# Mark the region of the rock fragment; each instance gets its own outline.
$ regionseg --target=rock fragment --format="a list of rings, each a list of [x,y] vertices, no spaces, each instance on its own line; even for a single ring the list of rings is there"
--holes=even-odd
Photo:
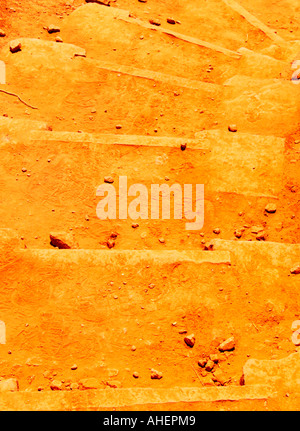
[[[54,232],[50,233],[50,244],[54,247],[56,247],[60,249],[76,249],[80,248],[74,237],[73,234],[64,232]]]
[[[218,363],[219,361],[219,356],[216,354],[212,354],[209,356],[210,360],[211,360],[215,363]]]
[[[251,229],[251,233],[256,234],[257,234],[263,231],[264,229],[263,227],[259,226],[252,226]]]
[[[203,358],[201,358],[200,360],[199,358],[198,365],[202,368],[204,368],[205,367],[207,363],[207,359]]]
[[[104,179],[105,184],[106,183],[111,183],[109,184],[114,183],[114,178],[110,176],[105,176]]]
[[[218,348],[221,352],[234,350],[235,348],[235,341],[234,337],[230,337],[220,344]]]
[[[18,52],[22,50],[22,45],[20,41],[16,40],[15,40],[11,42],[10,43],[10,50],[13,54],[14,53]]]
[[[208,243],[204,245],[204,250],[207,250],[212,251],[214,247],[214,244],[212,243]]]
[[[232,124],[228,126],[228,130],[231,132],[237,132],[237,126],[234,124]]]
[[[6,35],[5,31],[2,29],[0,29],[0,37],[5,37]]]
[[[215,363],[211,360],[209,359],[206,364],[205,366],[205,370],[209,372],[212,371],[215,365]]]
[[[300,264],[298,265],[297,265],[290,269],[291,274],[300,274]]]
[[[241,238],[242,236],[242,230],[238,229],[237,228],[234,232],[235,237],[237,238]]]
[[[160,26],[161,24],[160,20],[156,19],[151,19],[149,20],[150,24],[157,26]]]
[[[47,29],[47,30],[49,34],[56,33],[60,32],[60,27],[59,27],[55,25],[52,24],[48,26]]]
[[[167,21],[168,23],[173,25],[176,24],[176,20],[173,18],[169,18],[171,17],[167,18]]]
[[[51,390],[62,390],[62,382],[58,380],[53,380],[50,385]]]
[[[156,369],[151,369],[151,379],[158,379],[158,380],[162,378],[163,376],[162,372],[155,370]]]
[[[114,380],[109,380],[111,381],[107,381],[105,382],[107,386],[111,387],[112,388],[120,388],[122,386],[120,381]]]
[[[114,247],[115,246],[115,242],[114,240],[110,238],[110,239],[107,240],[107,247],[110,249]]]
[[[108,6],[109,8],[111,1],[112,0],[85,0],[87,4],[88,3],[96,3],[102,5]]]
[[[265,241],[266,239],[266,234],[263,230],[262,232],[258,233],[256,237],[256,240],[261,241]]]
[[[191,335],[187,335],[184,339],[185,343],[190,347],[193,347],[195,344],[195,338],[194,334],[189,334]]]

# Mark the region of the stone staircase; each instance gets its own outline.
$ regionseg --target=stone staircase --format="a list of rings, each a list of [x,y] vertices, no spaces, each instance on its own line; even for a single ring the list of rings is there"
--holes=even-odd
[[[2,380],[16,379],[14,390],[0,394],[0,410],[80,410],[117,409],[250,410],[267,409],[280,401],[284,389],[297,395],[299,380],[278,372],[277,361],[289,361],[296,348],[291,341],[291,325],[299,313],[299,278],[290,271],[299,261],[299,211],[284,227],[277,211],[297,207],[297,192],[287,191],[287,175],[297,179],[297,169],[286,168],[297,137],[300,86],[292,84],[290,64],[300,46],[297,41],[285,40],[234,0],[210,0],[201,11],[189,5],[177,5],[182,17],[195,13],[195,27],[187,29],[183,24],[152,26],[143,4],[134,5],[128,0],[128,10],[91,3],[81,6],[62,22],[60,34],[63,43],[39,39],[21,38],[22,51],[12,54],[7,44],[0,55],[7,67],[7,83],[0,88],[21,96],[22,100],[3,94],[11,102],[0,121],[1,189],[0,269],[1,273],[0,318],[6,325],[6,344],[0,345]],[[132,220],[99,220],[96,215],[97,189],[107,175],[112,177],[117,188],[119,176],[127,176],[129,184],[142,183],[150,189],[151,184],[205,184],[205,221],[202,231],[185,231],[184,220],[138,220],[134,228]],[[71,237],[77,245],[67,250],[54,248],[50,243],[50,232]],[[219,26],[205,19],[207,11],[214,7],[226,26],[236,26],[222,38]],[[233,335],[235,342],[234,350],[220,351],[220,343]],[[214,357],[211,369],[197,365],[200,358],[208,359]],[[268,214],[265,210],[267,203],[276,203],[277,214]],[[284,241],[282,234],[287,231],[295,233],[294,241]],[[191,348],[183,339],[192,333],[196,344]],[[150,378],[152,369],[163,372],[163,379]],[[239,125],[236,133],[228,132],[231,123]],[[108,249],[107,244],[113,234],[114,248]],[[152,13],[160,11],[154,3]],[[216,31],[207,32],[206,26]]]

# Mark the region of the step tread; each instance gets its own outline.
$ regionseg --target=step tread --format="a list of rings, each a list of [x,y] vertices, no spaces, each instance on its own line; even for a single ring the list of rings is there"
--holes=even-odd
[[[284,267],[288,269],[295,265],[299,261],[300,251],[300,244],[282,243],[267,241],[243,241],[215,239],[212,242],[216,251],[229,251],[240,262],[244,262],[247,264],[251,264],[251,258],[258,260],[258,255],[263,258],[261,263],[265,267],[271,264],[278,267]]]
[[[210,148],[206,145],[199,143],[198,139],[190,139],[164,136],[160,137],[141,135],[111,134],[89,133],[83,133],[63,131],[52,131],[46,132],[33,130],[30,135],[30,139],[33,141],[46,141],[48,142],[53,141],[79,143],[90,143],[108,145],[142,146],[157,147],[164,147],[179,148],[181,144],[186,144],[193,149],[205,149]]]
[[[145,156],[139,163],[139,168],[135,169],[136,174],[132,171],[126,171],[129,178],[140,175],[143,164],[152,159],[154,163],[151,177],[153,182],[159,155],[146,155],[147,147],[165,147],[165,153],[168,159],[164,163],[171,167],[174,157],[174,167],[177,162],[176,154],[171,152],[171,148],[180,150],[180,144],[187,143],[185,162],[190,154],[194,181],[205,186],[209,189],[221,192],[229,192],[254,196],[276,196],[282,188],[282,177],[276,173],[282,172],[284,157],[284,139],[271,136],[262,136],[243,133],[232,133],[221,130],[210,130],[201,132],[195,134],[196,140],[186,140],[181,138],[129,136],[125,135],[108,135],[74,134],[66,132],[34,132],[31,147],[41,148],[48,138],[52,145],[52,151],[70,153],[69,163],[76,160],[72,147],[79,144],[86,145],[90,153],[99,154],[99,162],[104,160],[101,145],[108,145],[107,155],[119,146],[129,145],[138,146],[139,150],[145,152]],[[129,170],[130,164],[134,168],[136,164],[132,161],[130,155],[124,155],[128,160],[126,164]],[[149,177],[144,169],[144,181]],[[181,182],[179,170],[177,181]],[[197,157],[197,150],[202,151]],[[241,180],[236,182],[237,176]],[[70,143],[67,148],[65,143]]]
[[[69,43],[58,43],[46,40],[30,38],[19,38],[18,40],[21,42],[23,51],[30,51],[31,57],[39,56],[42,50],[47,50],[47,58],[43,58],[43,65],[53,65],[50,58],[54,55],[60,57],[55,59],[61,61],[73,59],[75,57],[84,57],[82,61],[96,69],[104,69],[108,71],[134,76],[139,78],[143,78],[151,80],[165,82],[179,87],[188,88],[210,92],[215,92],[219,90],[219,85],[207,82],[190,79],[170,74],[135,67],[96,59],[86,58],[86,53],[85,49]],[[7,44],[2,51],[3,55],[9,63],[10,56],[8,46]]]
[[[242,16],[251,24],[255,27],[259,29],[263,32],[272,40],[277,43],[281,44],[285,40],[278,35],[277,35],[275,31],[266,25],[260,20],[255,16],[248,11],[242,6],[237,2],[234,0],[222,0],[222,2],[231,8]]]
[[[11,118],[0,116],[0,121],[1,133],[6,132],[12,133],[15,131],[21,131],[33,129],[32,130],[40,131],[44,130],[45,131],[49,130],[49,126],[48,126],[47,122],[42,121],[38,121],[25,118]]]
[[[276,392],[271,387],[264,385],[251,385],[247,386],[231,386],[217,387],[156,389],[146,388],[114,389],[105,389],[78,391],[49,391],[37,393],[29,392],[15,392],[0,394],[0,406],[1,410],[15,409],[20,410],[76,410],[80,409],[91,410],[98,410],[104,408],[117,408],[151,404],[153,407],[165,404],[174,403],[218,402],[222,401],[265,400],[274,396]]]
[[[176,38],[184,41],[198,46],[207,48],[230,57],[239,59],[240,55],[237,52],[230,50],[215,44],[194,37],[188,36],[170,29],[159,26],[154,26],[147,22],[141,20],[137,18],[133,18],[129,17],[129,11],[117,8],[116,7],[112,8],[98,8],[91,4],[86,4],[75,10],[71,15],[71,19],[75,14],[79,17],[82,12],[83,16],[87,13],[91,12],[95,17],[99,16],[103,17],[104,16],[113,19],[121,20],[134,25],[153,31],[170,35]]]
[[[204,263],[223,264],[230,265],[230,254],[226,251],[215,252],[213,251],[191,250],[187,251],[165,250],[105,250],[71,249],[58,250],[38,249],[28,250],[19,250],[19,254],[23,259],[28,257],[29,259],[34,258],[43,261],[59,263],[74,263],[84,265],[104,265],[114,263],[120,263],[128,265],[134,265],[143,261],[155,263],[161,265],[179,262],[192,262],[198,264]]]

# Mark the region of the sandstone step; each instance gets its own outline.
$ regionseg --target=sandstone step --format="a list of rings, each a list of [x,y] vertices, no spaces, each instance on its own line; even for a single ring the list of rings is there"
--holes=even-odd
[[[67,24],[64,28],[73,28],[72,26],[77,24],[79,19],[81,23],[80,30],[86,25],[85,18],[88,16],[93,17],[94,21],[101,19],[102,27],[107,27],[105,37],[108,38],[110,34],[114,31],[114,27],[123,28],[127,27],[118,22],[114,23],[113,20],[125,22],[131,24],[132,33],[134,33],[137,26],[153,31],[154,30],[160,33],[164,33],[198,46],[207,48],[234,58],[238,58],[240,56],[235,52],[212,43],[179,33],[170,28],[166,28],[159,26],[152,26],[149,22],[143,21],[137,18],[133,18],[129,16],[129,11],[116,8],[108,8],[102,7],[92,4],[82,6],[73,12],[66,20]],[[91,30],[91,22],[88,23],[87,30]],[[116,40],[116,33],[114,33],[114,40]]]
[[[122,4],[122,8],[130,10],[131,16],[148,23],[150,18],[158,18],[164,30],[167,29],[174,30],[183,36],[189,36],[219,44],[233,51],[244,43],[251,46],[255,46],[259,43],[262,44],[262,39],[264,35],[260,32],[253,31],[253,26],[248,22],[238,13],[234,11],[219,0],[206,0],[199,8],[196,4],[190,3],[171,3],[166,5],[162,8],[160,2],[152,1],[150,9],[145,5],[128,1]],[[171,25],[166,20],[172,16],[175,24]],[[226,28],[226,33],[222,30]]]
[[[230,241],[215,239],[213,241],[215,250],[229,251],[238,265],[245,265],[250,267],[254,261],[259,262],[259,268],[255,267],[258,269],[272,267],[284,268],[289,275],[289,269],[293,267],[299,261],[300,251],[300,245],[298,244],[277,243],[268,241]]]
[[[50,129],[46,122],[32,120],[24,118],[10,118],[2,116],[0,118],[0,145],[4,145],[14,140],[17,135],[19,139],[24,139],[24,130],[29,134],[29,130],[34,130],[38,131],[41,130],[45,131]]]
[[[240,4],[234,0],[222,0],[222,2],[231,8],[238,13],[243,17],[252,25],[260,30],[264,33],[271,39],[277,43],[279,44],[284,43],[284,39],[277,34],[274,30],[270,28],[255,16],[248,11]]]
[[[183,39],[178,41],[179,45],[183,44],[181,50],[167,38],[163,38],[158,34],[166,30],[156,26],[153,33],[153,26],[149,25],[138,19],[128,17],[128,12],[113,8],[100,7],[92,4],[88,4],[81,7],[71,14],[66,20],[62,31],[67,41],[83,44],[94,58],[100,58],[107,54],[108,50],[114,49],[115,62],[123,64],[138,64],[142,68],[167,72],[173,74],[176,69],[176,75],[205,80],[215,79],[211,82],[222,82],[223,77],[230,77],[234,71],[251,76],[277,78],[286,66],[285,62],[274,59],[270,56],[259,54],[249,49],[243,47],[238,50],[238,54],[207,43],[201,42],[199,47],[191,45],[197,41],[187,36],[185,43],[183,36],[172,30],[167,30],[168,34]],[[208,75],[206,71],[209,65],[205,61],[206,56],[212,59],[210,63],[215,70]],[[125,32],[128,36],[127,40],[116,38],[116,34],[124,34]],[[147,26],[142,34],[143,40],[140,39],[141,33],[139,25]],[[99,32],[99,22],[106,31]],[[182,49],[185,53],[185,59],[180,61],[183,54]],[[154,46],[158,48],[159,52],[152,50]],[[134,49],[131,49],[131,44],[134,44]],[[146,51],[152,54],[146,55]],[[206,51],[212,49],[211,53]],[[223,57],[228,55],[229,59]],[[126,57],[122,51],[126,52]],[[235,58],[230,60],[231,56]]]
[[[158,167],[165,164],[161,158],[162,154],[154,151],[152,156],[146,152],[148,147],[165,147],[167,157],[165,161],[173,171],[175,164],[171,159],[177,155],[167,148],[177,147],[180,154],[180,143],[185,143],[189,146],[184,154],[192,153],[190,163],[198,159],[200,163],[193,167],[193,180],[188,178],[188,172],[183,173],[185,179],[198,184],[204,183],[208,189],[219,191],[254,195],[259,196],[272,196],[279,192],[282,186],[282,179],[278,174],[274,180],[274,173],[282,171],[284,156],[284,140],[273,136],[262,136],[243,133],[232,133],[219,130],[197,132],[195,140],[174,139],[165,137],[160,138],[119,135],[104,135],[76,134],[65,132],[34,132],[31,150],[35,148],[40,149],[47,144],[48,140],[52,143],[52,152],[58,154],[62,152],[69,153],[69,162],[77,157],[74,151],[76,147],[80,149],[79,143],[91,157],[98,153],[99,163],[102,157],[102,145],[113,144],[112,148],[106,148],[106,156],[113,160],[115,150],[123,153],[122,160],[126,155],[126,145],[138,146],[142,158],[139,162],[139,169],[132,169],[136,172],[142,172],[145,176],[144,183],[149,176],[145,174],[148,168],[142,169],[142,163],[150,163],[149,157],[154,157],[153,161]],[[197,149],[210,150],[201,153],[197,156]],[[153,179],[155,169],[152,163],[153,168],[150,174]],[[125,171],[129,178],[133,176],[129,171]],[[112,150],[112,157],[107,156]],[[126,162],[127,168],[131,165]],[[236,178],[240,178],[238,184]]]
[[[270,81],[268,85],[264,79],[260,88],[253,80],[249,80],[249,86],[247,86],[247,78],[243,78],[235,77],[226,82],[226,90],[224,93],[224,98],[220,108],[223,112],[223,119],[222,114],[218,116],[218,124],[223,125],[230,117],[230,121],[237,124],[241,122],[242,131],[246,131],[250,133],[271,134],[278,136],[284,136],[288,133],[293,133],[293,129],[298,117],[300,88],[292,83],[290,79],[285,81],[279,80],[275,81]],[[276,123],[276,127],[272,126]]]
[[[7,203],[0,211],[3,226],[11,227],[11,220],[15,220],[15,225],[30,247],[49,247],[49,232],[72,229],[80,236],[80,247],[85,248],[107,248],[106,242],[111,232],[116,231],[119,235],[116,246],[123,248],[194,248],[201,247],[202,238],[198,235],[188,242],[186,218],[174,220],[173,201],[171,197],[170,219],[152,221],[150,213],[151,201],[147,207],[148,218],[136,220],[141,228],[132,229],[133,220],[129,217],[125,219],[99,220],[96,215],[96,208],[101,199],[95,193],[107,176],[112,177],[115,188],[119,190],[120,177],[127,177],[128,188],[134,184],[143,184],[150,194],[152,184],[171,186],[178,183],[183,188],[184,184],[192,184],[194,197],[196,184],[204,184],[204,213],[205,227],[221,222],[216,214],[222,214],[216,199],[218,193],[230,193],[232,197],[224,198],[224,210],[232,207],[232,200],[240,201],[239,206],[249,195],[255,200],[278,195],[282,187],[282,180],[278,172],[282,172],[284,140],[278,138],[217,131],[200,132],[194,140],[167,138],[162,139],[144,136],[107,135],[61,132],[32,132],[32,141],[16,140],[14,145],[7,143],[2,145],[2,185],[0,196]],[[187,143],[187,150],[181,151],[181,143]],[[165,239],[166,245],[159,242],[160,236]],[[35,225],[34,234],[28,232]],[[120,204],[117,196],[116,208]],[[128,204],[134,198],[128,197]]]
[[[90,60],[89,58],[85,60],[95,68],[104,69],[112,72],[148,79],[153,81],[164,82],[176,86],[184,88],[188,88],[198,90],[203,90],[215,94],[218,89],[217,84],[213,84],[208,82],[178,77],[173,74],[172,75],[154,71],[152,70],[147,70],[143,68],[138,68],[126,65],[119,64],[96,60]]]
[[[162,29],[137,19],[129,18],[127,11],[122,11],[116,8],[106,8],[92,3],[79,8],[64,20],[61,32],[65,41],[80,44],[86,47],[90,57],[102,59],[109,54],[110,58],[116,63],[137,67],[192,79],[211,81],[210,75],[214,75],[217,83],[218,76],[226,69],[233,66],[238,67],[238,60],[240,55],[235,52],[204,41],[200,41],[192,37],[183,35],[170,29]],[[207,73],[210,64],[215,68],[213,73]],[[126,38],[120,36],[126,34]]]
[[[258,17],[264,24],[268,24],[276,33],[281,39],[288,40],[299,39],[300,35],[299,29],[297,23],[297,19],[293,19],[299,15],[299,6],[292,0],[286,0],[284,4],[284,10],[282,7],[283,5],[276,2],[270,6],[267,2],[262,5],[259,1],[253,0],[237,0],[237,2],[256,17]]]
[[[128,134],[149,134],[161,133],[171,136],[178,130],[184,129],[187,135],[198,124],[213,124],[213,119],[210,112],[222,93],[220,86],[201,83],[197,86],[185,80],[163,76],[154,74],[155,84],[148,70],[143,74],[133,70],[133,74],[112,72],[110,68],[101,68],[98,63],[79,56],[75,57],[68,54],[62,48],[65,44],[54,43],[49,46],[49,42],[22,38],[23,50],[13,55],[6,46],[3,52],[3,57],[7,64],[8,73],[7,88],[22,95],[25,100],[29,100],[39,110],[29,110],[32,115],[52,122],[53,128],[68,128],[72,130],[100,131],[112,132],[116,130],[116,126],[121,125],[123,131]],[[17,99],[14,104],[16,109],[24,110],[24,107]],[[63,73],[64,79],[57,78]],[[31,81],[35,82],[34,88]],[[34,79],[38,75],[40,79]]]
[[[259,265],[243,266],[232,252],[233,266],[229,265],[228,249],[221,252],[215,244],[216,251],[170,252],[127,251],[53,250],[15,250],[5,269],[5,277],[1,277],[0,301],[1,305],[0,318],[6,325],[6,345],[0,345],[0,353],[3,358],[0,365],[0,375],[22,378],[21,390],[36,391],[39,386],[49,389],[48,377],[55,373],[55,380],[77,382],[84,378],[94,377],[103,382],[116,379],[123,388],[130,388],[134,383],[142,388],[152,386],[149,369],[154,368],[164,372],[158,388],[206,385],[211,384],[213,375],[202,376],[197,360],[212,353],[218,353],[220,369],[233,385],[238,384],[242,375],[241,365],[247,361],[251,343],[251,356],[268,358],[279,350],[277,344],[286,343],[286,348],[293,348],[290,339],[286,341],[285,328],[289,329],[299,305],[297,275],[283,281],[277,277],[283,266],[274,268],[266,253],[252,254]],[[235,350],[228,355],[217,350],[220,342],[233,335],[235,340]],[[195,344],[192,349],[184,344],[184,334],[195,334]],[[279,299],[274,297],[274,289],[285,287]],[[240,242],[236,242],[239,259],[248,259],[238,248]],[[132,376],[134,370],[141,374],[136,382]],[[79,368],[74,372],[71,368],[75,362]],[[279,337],[272,343],[266,341],[275,336]],[[29,387],[28,381],[33,374],[35,378]]]
[[[300,46],[300,40],[290,40],[280,44],[281,45],[275,44],[271,45],[260,49],[259,52],[262,54],[267,55],[282,61],[287,61],[290,67],[291,62],[296,61],[294,60],[299,60]]]
[[[227,251],[217,252],[210,252],[199,250],[180,251],[170,250],[157,251],[153,250],[100,250],[69,250],[19,250],[17,254],[25,261],[27,258],[52,265],[67,266],[71,264],[76,265],[90,265],[94,266],[117,265],[125,265],[150,264],[161,266],[167,264],[173,264],[187,262],[198,264],[205,263],[230,265],[230,255]]]
[[[244,75],[235,75],[230,78],[223,83],[224,87],[229,87],[230,95],[231,93],[232,99],[238,96],[244,91],[256,91],[258,94],[262,89],[271,88],[275,90],[278,87],[285,88],[285,91],[289,91],[291,88],[290,81],[276,78],[272,79],[268,79],[252,78],[248,76]]]
[[[65,50],[60,48],[65,44],[52,44],[48,51],[48,42],[24,39],[24,49],[15,55],[6,52],[7,67],[10,72],[8,86],[16,86],[16,91],[25,94],[24,98],[30,100],[39,96],[39,100],[47,100],[47,104],[42,105],[33,100],[34,105],[38,105],[38,111],[32,111],[41,118],[51,119],[53,127],[74,129],[74,125],[87,131],[100,131],[111,132],[121,123],[122,130],[127,134],[145,134],[145,120],[148,126],[146,132],[151,134],[158,133],[171,136],[175,131],[189,136],[197,123],[199,130],[212,128],[216,123],[227,128],[228,122],[243,121],[243,132],[257,132],[258,128],[263,133],[269,134],[273,124],[277,122],[276,134],[281,137],[286,131],[286,125],[293,116],[297,122],[298,96],[300,89],[291,83],[278,81],[250,91],[246,79],[240,81],[233,91],[227,85],[224,92],[221,86],[188,80],[154,73],[147,71],[141,73],[137,70],[125,70],[121,73],[110,70],[115,67],[104,67],[96,61],[84,58],[69,56],[69,51],[73,52],[76,47]],[[43,73],[33,88],[29,83],[41,69],[43,64]],[[64,71],[64,81],[57,82],[57,69]],[[247,50],[247,56],[252,57],[257,55],[264,58],[268,57],[253,53],[249,55]],[[128,95],[130,95],[130,109],[128,113]],[[245,70],[252,70],[246,61]],[[22,109],[22,105],[16,100],[15,105]],[[250,60],[256,69],[255,60]],[[77,113],[73,118],[71,110]]]
[[[227,253],[201,252],[166,252],[132,251],[125,252],[70,250],[27,250],[15,251],[15,257],[5,269],[5,277],[1,278],[0,298],[1,302],[0,318],[6,325],[7,337],[5,346],[0,345],[0,351],[3,358],[0,365],[0,374],[5,377],[17,363],[16,378],[33,374],[37,377],[30,387],[36,389],[40,385],[49,387],[49,383],[43,376],[46,371],[56,372],[57,379],[77,381],[83,378],[95,377],[101,381],[117,376],[124,387],[131,387],[133,377],[125,368],[136,367],[143,375],[138,383],[147,388],[151,383],[149,369],[161,363],[160,355],[172,349],[172,354],[163,361],[164,378],[161,387],[178,386],[179,382],[199,386],[199,381],[188,361],[188,368],[174,379],[174,370],[184,359],[187,352],[181,330],[194,330],[193,318],[188,323],[181,317],[193,313],[196,303],[197,313],[201,312],[205,320],[197,323],[197,331],[222,305],[216,294],[216,280],[228,273],[230,280],[230,267]],[[71,366],[76,361],[79,371],[72,371]],[[19,390],[30,388],[25,380]],[[201,336],[202,340],[212,337],[210,333]],[[202,344],[199,337],[199,347],[194,349],[196,355]],[[12,355],[7,355],[7,351],[12,351]],[[139,355],[134,354],[137,348]]]
[[[241,55],[239,62],[240,64],[240,70],[245,70],[247,71],[246,75],[262,79],[273,78],[279,78],[281,73],[285,70],[286,66],[286,62],[275,59],[273,57],[255,52],[244,47],[241,47],[238,51]]]
[[[294,394],[298,394],[300,390],[300,369],[299,365],[300,353],[297,352],[281,359],[265,360],[253,359],[249,359],[243,367],[244,377],[243,376],[245,385],[260,384],[265,384],[275,387],[280,391],[290,391]]]
[[[72,144],[77,143],[82,144],[86,143],[91,145],[95,144],[95,151],[97,151],[97,147],[101,145],[106,145],[110,146],[117,145],[144,147],[162,147],[179,148],[185,144],[190,148],[194,150],[198,149],[201,150],[209,149],[211,144],[208,142],[200,142],[196,139],[189,139],[164,136],[160,137],[140,135],[105,134],[91,133],[82,133],[62,131],[41,132],[37,130],[33,130],[30,134],[30,138],[32,141],[61,142],[71,143]],[[78,146],[79,150],[82,147]]]
[[[146,411],[151,405],[151,410],[161,409],[164,405],[168,411],[168,406],[182,405],[184,410],[184,404],[193,402],[192,406],[197,406],[197,410],[202,410],[210,403],[214,403],[219,404],[223,401],[231,404],[234,402],[246,401],[250,404],[250,400],[266,400],[271,397],[275,397],[275,392],[269,387],[265,385],[254,385],[256,386],[209,388],[191,388],[153,389],[149,388],[115,389],[75,391],[34,392],[22,392],[6,393],[0,397],[0,407],[2,411],[13,410],[11,411],[36,410],[34,411],[86,410],[90,411],[116,408],[121,409],[130,408],[134,410],[138,407],[143,407]]]
[[[211,148],[211,153],[209,154],[210,168],[209,182],[208,186],[220,191],[227,192],[266,196],[276,195],[282,187],[282,178],[270,172],[282,172],[284,157],[284,140],[273,136],[263,136],[238,132],[236,133],[225,132],[221,130],[209,130],[196,133],[195,136],[199,141],[199,145],[206,146]]]

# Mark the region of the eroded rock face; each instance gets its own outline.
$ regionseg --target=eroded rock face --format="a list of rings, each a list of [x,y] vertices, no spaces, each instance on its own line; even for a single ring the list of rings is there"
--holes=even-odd
[[[294,391],[299,391],[300,387],[300,352],[297,352],[279,360],[267,360],[249,359],[243,367],[243,383],[246,385],[255,385],[257,384],[274,385],[280,389],[288,389]]]

